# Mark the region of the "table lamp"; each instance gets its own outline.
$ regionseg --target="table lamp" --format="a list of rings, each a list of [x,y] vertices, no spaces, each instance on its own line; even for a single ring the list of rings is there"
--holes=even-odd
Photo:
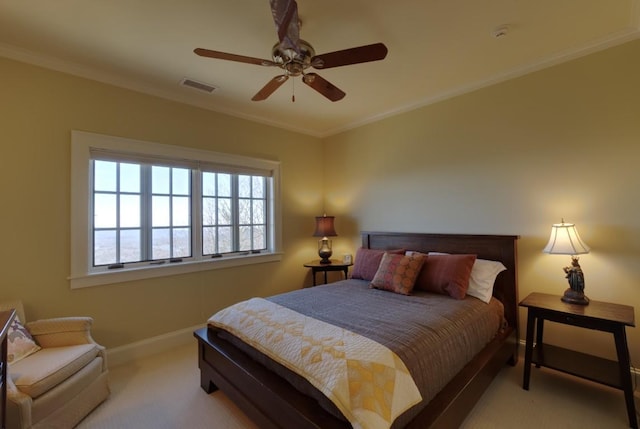
[[[332,242],[326,237],[337,236],[334,226],[334,216],[325,216],[319,216],[315,217],[316,221],[316,228],[313,237],[322,237],[318,242],[318,253],[321,259],[320,264],[331,264],[330,258],[332,254]]]
[[[570,286],[565,292],[561,299],[564,302],[572,304],[584,305],[588,305],[589,300],[584,294],[584,278],[582,270],[579,264],[577,255],[582,254],[587,254],[590,249],[581,239],[574,224],[566,223],[565,224],[563,218],[561,224],[553,224],[549,241],[543,251],[550,254],[556,254],[571,255],[571,266],[563,268]]]

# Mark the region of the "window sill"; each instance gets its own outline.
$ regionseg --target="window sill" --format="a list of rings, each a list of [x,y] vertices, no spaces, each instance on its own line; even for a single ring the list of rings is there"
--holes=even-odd
[[[68,278],[71,289],[76,289],[132,281],[176,275],[202,271],[212,270],[279,261],[282,259],[281,253],[269,253],[256,255],[229,257],[222,259],[187,262],[176,264],[135,268],[123,270],[77,275],[73,275]]]

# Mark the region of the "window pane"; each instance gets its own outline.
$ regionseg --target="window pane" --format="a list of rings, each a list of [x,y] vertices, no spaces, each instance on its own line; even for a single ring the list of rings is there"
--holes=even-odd
[[[218,253],[228,253],[233,251],[232,242],[232,236],[230,227],[219,227],[218,230],[219,237],[218,248]]]
[[[115,228],[116,226],[117,213],[116,198],[116,194],[95,194],[94,199],[94,228]]]
[[[120,226],[125,228],[130,227],[140,227],[140,199],[139,195],[120,195]]]
[[[238,175],[238,196],[242,198],[246,198],[251,197],[251,177],[249,176],[240,175],[239,177]]]
[[[202,221],[203,225],[215,225],[217,221],[216,210],[216,198],[203,198],[203,204],[202,211],[203,209],[202,217]]]
[[[232,223],[231,203],[231,199],[223,198],[218,198],[218,225],[231,225]]]
[[[172,226],[190,226],[190,210],[189,206],[190,202],[190,197],[173,197],[173,203],[172,207],[173,211]]]
[[[125,192],[140,193],[140,165],[132,164],[120,163],[120,191]]]
[[[245,225],[251,223],[251,200],[243,199],[238,201],[239,219],[239,223]]]
[[[115,192],[117,189],[117,162],[111,162],[95,160],[94,163],[94,191],[108,191]]]
[[[170,202],[169,197],[161,196],[152,196],[152,227],[170,226]]]
[[[256,176],[252,176],[253,187],[252,188],[252,197],[257,198],[264,198],[265,196],[265,179],[264,177]]]
[[[239,228],[239,251],[247,251],[252,249],[251,231],[251,227],[247,226],[243,226]]]
[[[172,168],[173,178],[173,186],[172,193],[182,195],[190,195],[190,170],[181,168]]]
[[[216,228],[212,227],[204,227],[203,230],[203,254],[208,255],[216,253]]]
[[[218,196],[229,197],[231,196],[231,175],[227,174],[217,174],[218,182]]]
[[[265,249],[266,247],[265,231],[265,227],[263,226],[254,226],[253,229],[253,250],[261,249]]]
[[[141,260],[141,254],[140,229],[131,229],[129,230],[122,230],[120,233],[120,262],[126,263],[127,262],[136,262]]]
[[[108,231],[95,231],[94,236],[94,265],[103,265],[115,263],[117,262],[116,257],[117,257],[116,250],[116,233],[113,229]]]
[[[172,257],[191,257],[191,251],[190,228],[175,228],[173,231],[173,250]]]
[[[164,167],[152,166],[152,193],[157,194],[170,194],[170,167]]]
[[[153,229],[152,234],[152,259],[166,259],[170,257],[170,228],[163,228],[161,229]]]
[[[252,222],[254,224],[262,224],[266,223],[265,221],[264,204],[264,200],[253,200],[252,203],[253,203]]]
[[[216,173],[204,172],[202,174],[202,191],[204,196],[216,196],[216,183],[215,181],[216,177]]]

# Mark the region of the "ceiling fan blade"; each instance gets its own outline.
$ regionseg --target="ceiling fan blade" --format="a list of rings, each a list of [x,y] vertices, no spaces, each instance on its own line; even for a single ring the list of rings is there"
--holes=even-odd
[[[193,51],[198,55],[204,57],[226,60],[239,62],[265,66],[276,66],[276,63],[270,60],[263,59],[251,57],[228,53],[206,49],[201,48],[197,48]]]
[[[324,69],[353,64],[375,61],[381,60],[386,57],[388,50],[386,46],[382,43],[373,44],[317,55],[311,59],[311,63],[314,68],[320,69]]]
[[[261,90],[252,97],[252,101],[261,101],[266,99],[274,92],[285,82],[290,78],[286,75],[278,75],[270,80]]]
[[[295,0],[270,0],[272,14],[277,31],[281,50],[294,49],[297,53],[299,50],[299,21],[297,9],[297,4]]]
[[[315,73],[308,73],[303,76],[303,82],[333,102],[341,100],[347,94],[326,80]]]

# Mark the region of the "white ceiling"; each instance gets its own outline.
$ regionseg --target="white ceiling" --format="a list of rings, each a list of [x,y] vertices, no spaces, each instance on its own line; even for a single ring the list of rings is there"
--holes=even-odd
[[[379,42],[385,43],[389,50],[386,60],[317,71],[323,77],[348,94],[343,100],[333,103],[302,83],[299,77],[288,81],[265,101],[253,102],[250,98],[274,76],[280,73],[280,69],[199,57],[192,52],[197,47],[267,59],[277,38],[268,0],[0,0],[0,55],[182,102],[320,137],[330,135],[387,116],[405,111],[640,37],[640,0],[349,0],[297,1],[302,26],[301,37],[311,43],[318,54]],[[184,77],[219,87],[212,95],[178,85]],[[510,28],[504,37],[494,37],[494,29],[506,24]],[[293,90],[297,101],[290,101]]]

